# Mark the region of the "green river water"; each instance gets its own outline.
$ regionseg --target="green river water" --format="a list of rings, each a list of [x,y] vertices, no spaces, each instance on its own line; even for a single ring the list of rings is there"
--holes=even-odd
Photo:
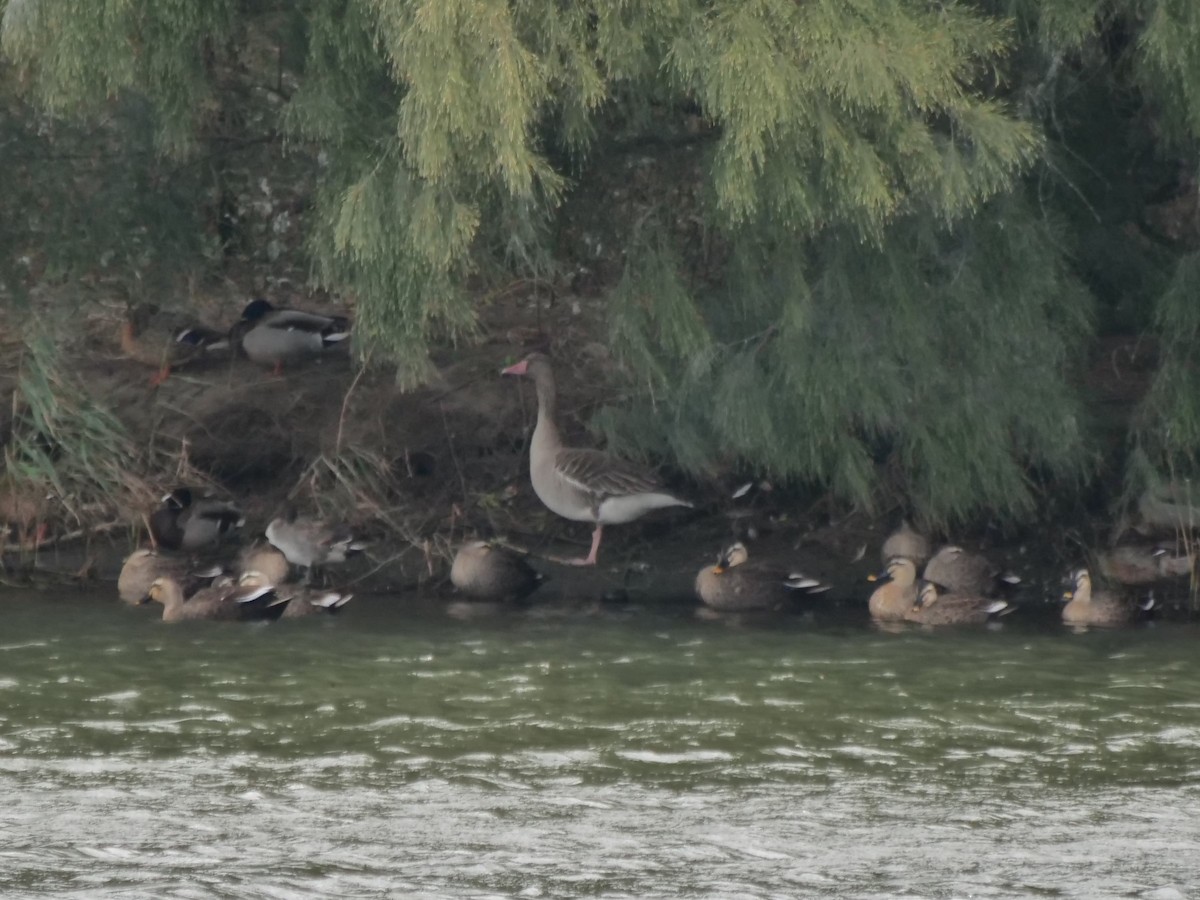
[[[995,629],[887,633],[869,627],[863,610],[730,624],[697,620],[687,607],[546,611],[463,621],[389,597],[359,598],[337,619],[258,625],[199,623],[170,626],[108,598],[1,596],[0,609],[0,897],[163,898],[447,897],[451,898],[1138,897],[1160,900],[1200,896],[1200,630],[1184,624],[1074,635],[1056,626],[1052,613],[1011,616]]]

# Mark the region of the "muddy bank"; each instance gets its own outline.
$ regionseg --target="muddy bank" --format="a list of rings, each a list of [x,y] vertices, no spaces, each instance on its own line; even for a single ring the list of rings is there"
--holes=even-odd
[[[554,303],[517,292],[487,304],[480,317],[487,339],[469,347],[445,347],[435,354],[436,375],[426,388],[399,391],[389,371],[357,368],[347,355],[333,355],[277,375],[235,355],[179,367],[163,384],[151,384],[154,369],[127,356],[118,339],[125,309],[118,305],[96,308],[78,339],[64,349],[79,386],[118,418],[138,456],[133,488],[115,504],[57,517],[53,492],[32,498],[36,519],[47,526],[43,541],[35,546],[29,516],[11,514],[4,575],[11,584],[112,583],[125,555],[146,541],[145,520],[159,496],[184,483],[237,502],[246,513],[245,541],[256,539],[271,518],[289,509],[346,521],[371,545],[368,552],[330,577],[360,592],[443,596],[454,546],[467,539],[496,538],[530,553],[548,580],[537,596],[544,601],[691,603],[694,574],[733,539],[746,540],[756,558],[771,560],[834,585],[821,604],[860,607],[871,590],[865,576],[879,569],[879,547],[901,512],[892,509],[875,519],[843,509],[814,491],[772,489],[763,483],[734,498],[743,477],[730,471],[691,483],[664,472],[673,487],[696,503],[695,510],[658,512],[636,523],[607,529],[599,568],[581,569],[553,562],[587,551],[590,529],[555,517],[538,502],[528,482],[527,442],[537,411],[531,384],[501,377],[499,369],[533,349],[549,351],[559,363],[561,425],[568,443],[596,445],[586,426],[595,409],[620,399],[608,349],[589,338],[601,332],[602,301],[580,297]],[[954,535],[956,541],[982,549],[1026,580],[1018,601],[1043,604],[1061,595],[1061,577],[1107,537],[1107,522],[1085,519],[1073,507],[1068,526]],[[236,320],[245,297],[233,292],[199,307],[210,325]],[[1173,585],[1158,596],[1182,608],[1188,605],[1188,585]],[[15,386],[16,367],[1,374],[9,391]]]

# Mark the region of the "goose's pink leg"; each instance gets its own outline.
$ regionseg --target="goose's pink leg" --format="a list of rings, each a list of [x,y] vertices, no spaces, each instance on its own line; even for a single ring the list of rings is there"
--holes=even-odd
[[[598,523],[593,533],[591,548],[587,558],[574,561],[574,565],[581,566],[596,566],[598,550],[601,542],[602,532],[602,525]]]

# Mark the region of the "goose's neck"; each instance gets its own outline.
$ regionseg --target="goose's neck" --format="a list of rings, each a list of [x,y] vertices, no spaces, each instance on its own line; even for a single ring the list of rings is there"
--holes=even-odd
[[[532,441],[544,448],[560,448],[561,442],[556,422],[556,385],[552,372],[538,372],[535,382],[538,404],[538,415]]]

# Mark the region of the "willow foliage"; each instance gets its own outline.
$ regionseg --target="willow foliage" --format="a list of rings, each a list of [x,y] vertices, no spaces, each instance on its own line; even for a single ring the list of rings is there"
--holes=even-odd
[[[1094,175],[1106,150],[1077,140],[1096,109],[1114,109],[1127,141],[1192,154],[1200,121],[1200,8],[1184,0],[592,0],[299,0],[277,3],[222,0],[0,0],[0,44],[8,89],[57,115],[105,116],[114,99],[136,95],[153,113],[158,151],[183,159],[195,152],[232,87],[274,82],[280,133],[321,161],[307,247],[320,282],[355,297],[359,353],[395,363],[408,384],[425,375],[430,342],[472,335],[476,313],[467,280],[504,259],[541,273],[553,269],[564,205],[632,148],[651,144],[666,171],[681,144],[697,152],[699,182],[642,202],[633,228],[628,206],[602,198],[612,232],[624,238],[624,276],[611,295],[610,333],[641,400],[603,418],[612,438],[671,453],[693,471],[736,464],[792,480],[830,485],[844,498],[871,505],[886,491],[906,495],[929,521],[961,520],[990,509],[1021,517],[1034,510],[1036,479],[1078,480],[1089,471],[1084,399],[1072,375],[1104,294],[1103,262],[1089,231],[1120,234]],[[1173,374],[1165,372],[1152,402],[1166,416],[1181,415]],[[694,216],[716,261],[699,268],[686,218]],[[1184,312],[1179,291],[1164,295],[1158,321],[1165,330]]]

